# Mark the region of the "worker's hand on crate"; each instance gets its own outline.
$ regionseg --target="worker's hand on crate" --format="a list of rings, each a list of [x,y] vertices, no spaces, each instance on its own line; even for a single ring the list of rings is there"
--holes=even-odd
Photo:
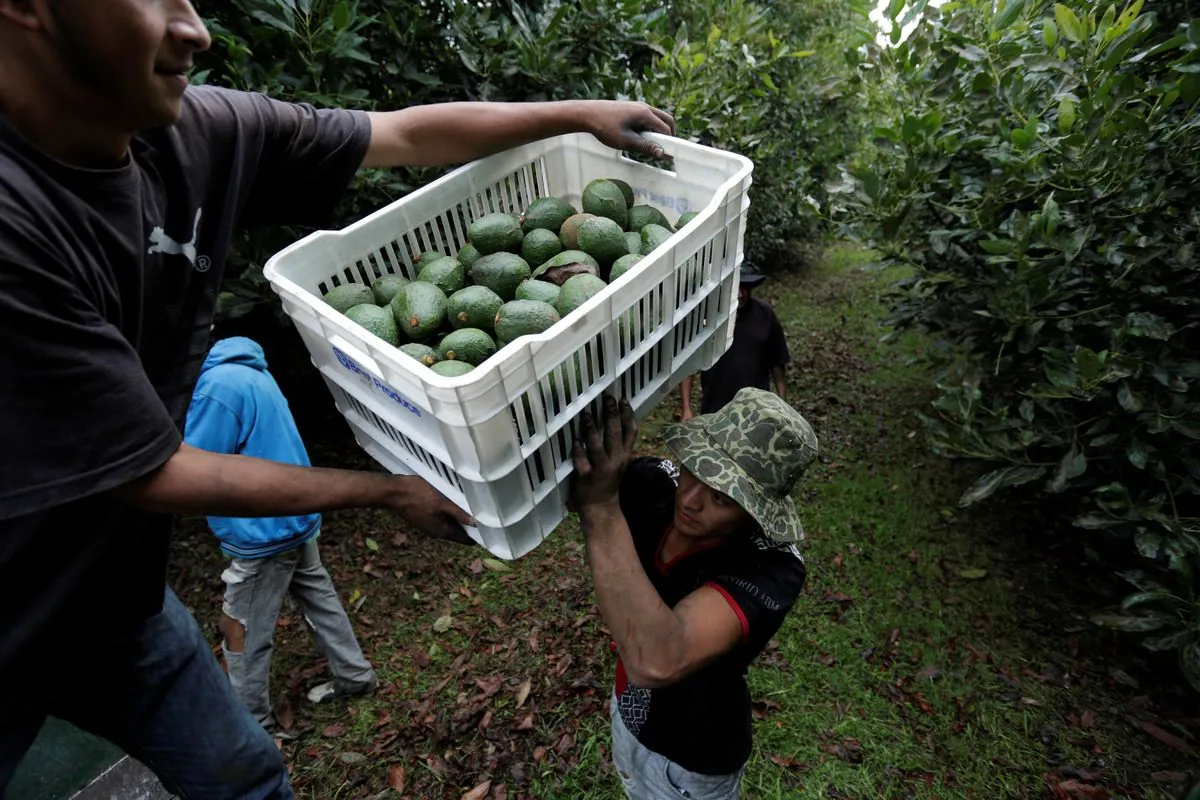
[[[477,524],[470,516],[419,476],[399,476],[395,478],[400,487],[389,505],[403,516],[407,522],[427,537],[446,540],[464,544],[475,544],[463,527]]]
[[[611,396],[605,396],[603,403],[603,435],[597,428],[590,413],[585,411],[580,418],[581,435],[574,443],[572,455],[575,468],[568,505],[569,510],[579,513],[590,506],[618,503],[620,485],[624,471],[629,461],[636,441],[638,426],[631,405],[624,398],[619,403]]]
[[[584,110],[587,129],[602,143],[619,150],[635,151],[651,157],[663,158],[666,154],[662,147],[640,134],[647,131],[673,136],[675,131],[674,118],[664,111],[640,102],[598,100],[594,101],[578,101]]]

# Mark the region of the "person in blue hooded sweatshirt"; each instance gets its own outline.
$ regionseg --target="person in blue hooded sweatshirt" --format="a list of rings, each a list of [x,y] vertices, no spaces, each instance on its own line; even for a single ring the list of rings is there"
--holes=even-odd
[[[278,736],[285,735],[274,717],[269,691],[269,673],[274,631],[284,597],[290,593],[299,606],[329,664],[334,679],[310,690],[309,700],[316,703],[375,690],[377,680],[371,665],[366,661],[330,577],[321,562],[316,541],[323,521],[320,513],[295,516],[246,518],[208,516],[208,523],[230,561],[222,576],[226,586],[219,626],[230,682],[244,704],[264,728]],[[308,467],[310,460],[282,391],[268,370],[264,352],[259,344],[243,336],[217,340],[206,358],[187,411],[184,438],[188,445],[212,452],[243,455]]]

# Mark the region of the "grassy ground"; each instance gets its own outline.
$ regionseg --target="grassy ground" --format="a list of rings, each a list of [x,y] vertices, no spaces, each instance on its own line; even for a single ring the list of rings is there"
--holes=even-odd
[[[970,477],[960,465],[935,459],[923,447],[911,413],[924,403],[925,376],[906,362],[917,342],[879,345],[880,293],[887,279],[858,251],[836,248],[817,269],[769,282],[762,290],[784,320],[792,353],[791,398],[821,436],[823,457],[796,495],[807,522],[810,581],[788,621],[749,674],[756,705],[756,744],[743,787],[746,798],[1169,798],[1196,758],[1162,742],[1196,746],[1200,709],[1159,664],[1142,661],[1119,637],[1089,628],[1084,618],[1108,574],[1081,563],[1069,545],[1049,545],[1028,512],[998,505],[964,516],[954,501]],[[566,523],[534,554],[510,565],[483,559],[480,553],[409,538],[387,514],[348,511],[328,516],[322,551],[382,683],[378,695],[332,708],[311,708],[301,698],[323,667],[297,613],[287,610],[278,634],[274,677],[284,719],[304,735],[285,747],[299,796],[307,798],[619,798],[621,791],[609,765],[605,708],[615,666],[591,594],[577,525]],[[189,520],[178,537],[176,585],[213,637],[221,590],[219,556],[201,521]],[[282,381],[292,397],[307,397],[298,414],[318,463],[369,468],[303,365]],[[678,411],[664,405],[642,428],[642,449],[659,450],[658,428]]]

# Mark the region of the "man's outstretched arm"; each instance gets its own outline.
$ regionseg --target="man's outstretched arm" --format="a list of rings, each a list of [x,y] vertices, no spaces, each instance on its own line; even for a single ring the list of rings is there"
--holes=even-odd
[[[674,133],[674,119],[667,113],[640,102],[597,100],[571,100],[565,101],[519,103],[495,102],[455,102],[417,106],[390,112],[370,112],[371,140],[363,167],[424,166],[459,164],[542,139],[575,132],[589,133],[610,147],[657,156],[663,156],[662,148],[641,135],[645,130],[669,135]]]
[[[237,517],[266,517],[299,515],[351,508],[382,508],[394,510],[426,535],[463,542],[470,541],[461,526],[473,524],[470,517],[421,478],[361,471],[296,466],[245,456],[210,453],[184,444],[164,464],[144,476],[114,489],[112,494],[133,506],[156,512]]]

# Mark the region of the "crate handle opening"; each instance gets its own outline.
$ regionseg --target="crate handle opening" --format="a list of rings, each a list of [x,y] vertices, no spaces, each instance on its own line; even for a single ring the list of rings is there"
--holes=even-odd
[[[656,158],[642,153],[625,150],[620,150],[617,155],[621,160],[654,170],[670,177],[678,177],[674,168],[675,160],[673,153],[665,152],[663,156]],[[642,137],[648,139],[665,139],[660,135],[641,133]],[[669,162],[670,168],[658,165]]]

